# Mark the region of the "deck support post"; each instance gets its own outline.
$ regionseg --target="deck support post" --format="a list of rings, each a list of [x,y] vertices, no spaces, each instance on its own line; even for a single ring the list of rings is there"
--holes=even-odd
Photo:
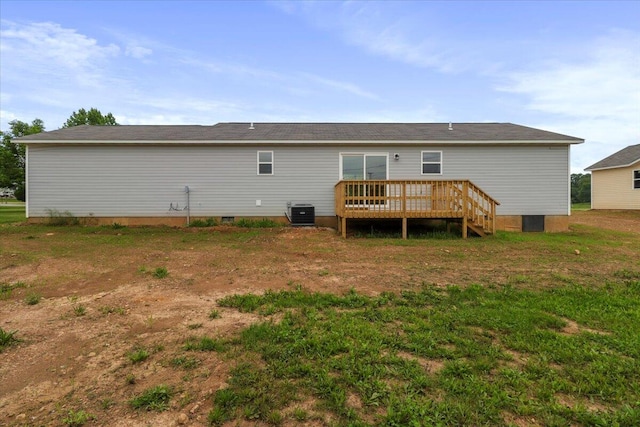
[[[467,238],[468,232],[467,218],[465,215],[462,219],[462,236],[465,240]]]
[[[341,227],[342,237],[345,238],[347,237],[347,221],[346,217],[341,217]]]
[[[408,218],[404,217],[402,219],[402,239],[407,239],[407,219]]]

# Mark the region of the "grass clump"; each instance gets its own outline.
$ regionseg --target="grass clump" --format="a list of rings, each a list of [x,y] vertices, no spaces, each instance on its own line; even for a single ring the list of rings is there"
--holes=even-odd
[[[144,391],[144,392],[130,400],[130,405],[135,409],[143,409],[149,411],[156,411],[160,412],[168,409],[169,403],[174,393],[173,389],[166,385],[159,385]]]
[[[192,357],[184,356],[173,358],[170,362],[171,366],[176,367],[182,368],[187,370],[196,368],[201,362],[197,359]]]
[[[25,298],[25,303],[28,305],[35,305],[39,303],[41,299],[42,298],[40,294],[36,293],[28,293]]]
[[[192,337],[188,339],[183,346],[184,350],[191,351],[210,351],[223,352],[226,350],[226,346],[224,342],[207,336],[202,336],[204,337],[198,338]]]
[[[152,274],[155,278],[161,279],[165,278],[169,275],[168,271],[166,267],[157,267]]]
[[[74,304],[72,307],[73,312],[75,316],[80,317],[85,315],[86,313],[86,308],[84,305],[80,304]]]
[[[62,422],[65,426],[72,427],[81,427],[89,421],[95,419],[95,416],[83,410],[73,411],[75,410],[70,410],[67,415],[63,418]]]
[[[4,329],[0,328],[0,352],[1,352],[6,348],[19,342],[19,340],[14,335],[18,332],[16,331],[5,331]]]
[[[98,309],[103,315],[116,314],[122,315],[126,314],[126,309],[123,307],[106,306],[102,306]]]
[[[135,349],[128,353],[128,357],[130,361],[134,364],[142,362],[146,360],[149,356],[149,352],[146,350],[142,348],[137,348],[139,349]]]
[[[212,320],[220,318],[221,316],[218,310],[214,309],[212,310],[211,310],[208,317]]]
[[[17,283],[9,284],[6,283],[0,284],[0,300],[6,300],[10,298],[11,298],[13,290],[19,288],[25,288],[26,284],[23,282],[15,282]]]

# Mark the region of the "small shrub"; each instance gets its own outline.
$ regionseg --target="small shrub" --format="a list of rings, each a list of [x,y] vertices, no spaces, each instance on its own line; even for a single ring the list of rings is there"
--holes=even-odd
[[[92,415],[83,410],[76,411],[70,410],[67,416],[62,420],[63,424],[69,427],[81,427],[87,422],[96,418]]]
[[[159,267],[155,269],[153,273],[153,277],[160,279],[166,278],[168,275],[169,274],[167,268],[163,267]]]
[[[137,396],[130,401],[130,405],[135,409],[144,409],[148,411],[156,411],[160,412],[167,409],[174,392],[172,388],[166,385],[158,385],[158,386],[145,390],[143,393]]]
[[[121,229],[126,228],[126,226],[118,223],[116,222],[114,222],[111,226],[111,228],[117,230]]]
[[[26,295],[25,299],[25,303],[28,305],[35,305],[39,303],[41,299],[41,295],[40,295],[36,293],[30,293]]]
[[[0,328],[0,352],[2,352],[4,348],[8,347],[18,342],[19,340],[14,335],[18,332],[16,331],[5,331],[4,329]]]
[[[139,363],[145,360],[149,357],[149,352],[144,349],[143,350],[142,348],[131,351],[128,355],[129,360],[134,364]]]
[[[132,385],[136,383],[136,379],[134,374],[130,373],[126,375],[125,380],[126,384]]]

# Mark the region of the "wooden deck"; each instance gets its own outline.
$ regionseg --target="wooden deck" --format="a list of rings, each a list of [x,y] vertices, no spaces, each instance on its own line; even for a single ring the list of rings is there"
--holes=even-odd
[[[467,238],[468,229],[481,236],[495,233],[496,206],[500,204],[470,181],[466,180],[342,180],[335,185],[335,209],[338,220],[338,228],[344,238],[347,233],[347,219],[402,219],[402,237],[407,238],[407,219],[413,218],[432,219],[452,219],[460,222],[462,226],[462,237]]]

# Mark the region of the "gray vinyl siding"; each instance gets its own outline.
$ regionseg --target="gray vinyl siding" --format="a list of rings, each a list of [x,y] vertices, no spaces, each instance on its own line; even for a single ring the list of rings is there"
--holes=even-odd
[[[545,215],[566,215],[568,211],[568,147],[524,146],[356,146],[342,147],[310,144],[291,146],[262,144],[258,146],[154,145],[148,146],[104,145],[50,146],[32,145],[28,147],[28,208],[30,217],[48,216],[47,210],[69,211],[74,216],[118,217],[131,216],[186,216],[185,212],[170,211],[170,205],[182,207],[186,205],[185,185],[190,187],[191,216],[282,216],[288,202],[315,204],[317,216],[335,216],[333,187],[339,179],[339,157],[341,152],[383,152],[389,154],[389,179],[470,179],[501,203],[497,210],[500,215],[540,214]],[[421,151],[443,151],[443,174],[435,176],[421,175]],[[257,151],[274,151],[274,175],[257,175]],[[401,154],[399,160],[393,160],[393,153]],[[256,206],[256,200],[261,200],[262,206]]]

